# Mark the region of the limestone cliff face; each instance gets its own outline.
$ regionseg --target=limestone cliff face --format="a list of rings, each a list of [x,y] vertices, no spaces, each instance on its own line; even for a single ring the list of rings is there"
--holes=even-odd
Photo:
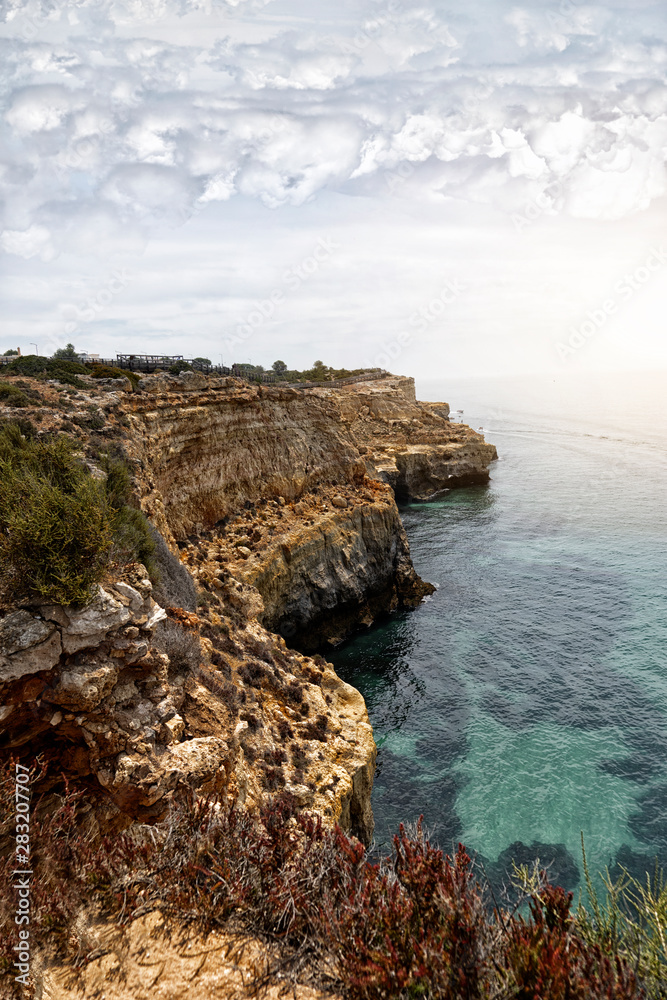
[[[398,500],[424,500],[453,487],[485,483],[489,478],[488,466],[497,456],[496,449],[468,426],[449,422],[449,406],[445,403],[416,402],[414,379],[391,376],[384,379],[329,389],[311,390],[317,395],[332,402],[337,402],[344,422],[365,460],[369,476],[379,478],[391,485]]]
[[[333,389],[253,388],[233,380],[192,375],[147,377],[133,394],[123,380],[82,379],[84,385],[65,402],[55,390],[40,388],[45,402],[38,419],[40,427],[74,433],[93,475],[105,475],[95,462],[100,443],[88,448],[86,424],[93,409],[103,437],[119,439],[134,466],[136,498],[155,526],[163,577],[154,590],[139,564],[108,578],[88,609],[30,606],[0,608],[0,751],[42,752],[94,792],[99,827],[111,829],[162,815],[179,786],[217,792],[253,809],[269,794],[287,791],[300,806],[318,811],[368,842],[374,829],[370,801],[376,751],[363,697],[342,681],[322,657],[296,652],[339,640],[355,627],[397,607],[416,605],[432,588],[416,575],[394,496],[422,498],[459,483],[485,481],[495,449],[468,428],[448,424],[446,404],[416,403],[413,380],[394,377]]]
[[[413,606],[434,589],[419,579],[411,563],[407,541],[390,488],[376,481],[367,480],[365,487],[328,487],[306,494],[295,504],[268,499],[255,510],[241,512],[224,527],[217,527],[206,554],[213,561],[213,577],[222,562],[235,578],[255,587],[262,599],[258,616],[264,625],[300,647],[315,649],[327,642],[337,642],[361,622],[368,624],[380,613],[402,605]]]
[[[89,804],[95,804],[93,829],[103,832],[163,817],[175,792],[186,785],[201,793],[216,792],[243,807],[257,808],[269,793],[288,792],[301,807],[315,810],[368,842],[374,829],[370,800],[376,751],[363,697],[337,677],[330,664],[289,650],[283,640],[265,631],[255,619],[256,591],[228,578],[216,611],[202,617],[173,607],[168,613],[154,602],[144,566],[127,567],[123,579],[109,579],[86,609],[69,609],[52,605],[17,609],[0,620],[0,752],[29,750],[32,758],[40,754],[56,771],[89,785]]]
[[[256,587],[264,603],[258,612],[261,622],[305,648],[315,648],[326,642],[340,640],[356,626],[400,605],[415,605],[431,588],[419,579],[411,563],[407,541],[391,491],[371,481],[337,403],[310,393],[287,389],[249,388],[231,379],[209,380],[197,376],[146,379],[144,393],[126,398],[124,408],[131,425],[129,443],[141,467],[142,507],[171,540],[211,530],[212,543],[224,552],[223,560],[241,580]],[[196,559],[187,557],[197,573]],[[206,546],[197,547],[200,557]]]
[[[269,794],[289,793],[298,804],[339,822],[367,842],[372,837],[373,821],[370,800],[376,751],[363,697],[339,679],[328,663],[299,654],[262,626],[263,603],[257,588],[230,573],[216,552],[211,520],[248,517],[247,530],[262,538],[266,484],[295,497],[326,475],[334,490],[346,490],[365,473],[353,444],[339,432],[329,404],[279,392],[264,412],[262,395],[234,384],[209,386],[185,377],[136,398],[119,385],[99,385],[92,378],[72,396],[61,417],[58,394],[39,414],[39,425],[62,429],[79,437],[82,456],[96,477],[104,474],[95,461],[102,435],[89,447],[83,424],[95,404],[107,438],[119,439],[134,463],[137,496],[163,535],[156,534],[163,575],[155,591],[163,604],[156,604],[144,567],[126,567],[121,576],[109,576],[89,607],[78,609],[38,605],[0,606],[0,753],[42,754],[61,772],[88,786],[97,828],[107,830],[162,816],[179,787],[186,785],[202,792],[215,791],[253,809]],[[227,446],[235,423],[246,426],[249,437]],[[252,452],[264,426],[266,450]],[[248,554],[257,543],[247,538]],[[190,530],[187,546],[181,533]],[[155,411],[169,414],[162,422]]]
[[[193,530],[209,526],[245,504],[272,495],[294,500],[315,485],[360,482],[366,469],[342,423],[335,403],[289,389],[250,387],[232,379],[209,379],[195,374],[178,378],[154,377],[142,380],[143,392],[123,398],[123,407],[131,426],[131,439],[146,471],[146,501],[150,506],[150,492],[163,504],[171,533],[180,538]]]

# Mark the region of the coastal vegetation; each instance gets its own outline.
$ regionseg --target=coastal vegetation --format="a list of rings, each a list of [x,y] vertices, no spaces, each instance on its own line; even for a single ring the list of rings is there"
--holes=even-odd
[[[88,601],[93,585],[101,580],[111,563],[122,564],[137,558],[150,566],[153,543],[144,515],[130,505],[131,485],[129,473],[123,461],[105,454],[100,455],[101,477],[94,477],[77,452],[78,443],[68,435],[38,437],[31,423],[10,421],[0,425],[0,582],[7,598],[29,597],[65,605],[84,604]]]
[[[39,401],[39,395],[34,390],[30,390],[26,383],[22,381],[11,383],[0,381],[0,403],[4,404],[11,407],[22,408],[27,407]]]
[[[12,361],[2,367],[3,376],[21,375],[43,380],[51,379],[78,389],[84,388],[85,384],[76,376],[89,374],[89,369],[79,362],[65,358],[48,358],[35,355],[15,356]]]
[[[98,378],[128,378],[134,388],[142,375],[113,365],[89,361],[77,351],[72,343],[63,348],[58,348],[50,358],[36,355],[19,356],[15,350],[5,351],[3,355],[14,359],[2,368],[7,375],[26,375],[38,378],[51,378],[81,388],[83,384],[73,381],[77,375],[90,374]],[[284,361],[276,360],[269,369],[249,363],[240,363],[236,366],[250,382],[267,374],[276,380],[290,383],[316,381],[328,381],[360,375],[372,370],[368,368],[347,369],[329,366],[317,359],[309,369],[290,369]],[[168,369],[169,374],[177,375],[185,371],[197,370],[203,365],[205,369],[212,367],[211,359],[199,355],[190,361],[177,359]]]
[[[127,369],[122,369],[117,367],[98,364],[94,364],[90,372],[93,377],[97,379],[110,378],[114,379],[125,378],[130,382],[132,389],[135,389],[142,375]]]
[[[131,923],[136,916],[156,910],[184,937],[221,928],[280,946],[280,959],[265,972],[265,984],[278,972],[283,983],[308,983],[352,1000],[510,1000],[633,1000],[663,996],[667,963],[664,944],[667,892],[661,882],[650,881],[643,887],[628,877],[602,905],[596,896],[573,912],[572,895],[550,884],[545,872],[517,870],[513,898],[495,899],[462,845],[451,858],[430,843],[419,824],[411,832],[400,827],[390,856],[373,865],[359,842],[322,824],[321,818],[298,812],[288,795],[268,801],[256,817],[215,797],[204,799],[185,792],[162,822],[91,843],[76,825],[82,797],[65,782],[60,788],[56,807],[35,806],[33,877],[34,946],[53,959],[81,967],[91,958],[87,923],[99,916],[118,925]],[[3,840],[8,834],[9,799],[13,792],[13,764],[11,760],[1,772]],[[6,973],[11,968],[13,937],[11,927],[0,936],[0,960]],[[4,859],[2,877],[8,878],[12,859]],[[2,903],[4,928],[8,928],[8,901]]]
[[[270,373],[280,380],[289,382],[310,381],[328,381],[360,375],[371,370],[366,368],[349,369],[345,368],[335,368],[327,365],[320,360],[316,360],[311,368],[302,370],[289,369],[283,361],[278,360],[273,363]],[[263,368],[259,366],[255,371],[262,372]]]

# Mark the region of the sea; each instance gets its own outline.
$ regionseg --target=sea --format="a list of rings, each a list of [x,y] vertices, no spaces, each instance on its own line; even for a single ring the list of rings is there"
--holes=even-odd
[[[339,674],[364,695],[379,752],[372,803],[375,817],[375,851],[387,852],[400,823],[414,824],[421,815],[430,839],[449,853],[461,841],[494,886],[508,882],[513,863],[546,866],[551,880],[574,892],[583,885],[582,835],[593,880],[625,870],[641,879],[658,864],[667,870],[667,372],[418,382],[419,399],[449,401],[453,417],[481,431],[499,450],[489,485],[453,490],[430,502],[410,504],[400,509],[417,571],[439,589],[416,610],[399,612],[354,636],[330,655]]]

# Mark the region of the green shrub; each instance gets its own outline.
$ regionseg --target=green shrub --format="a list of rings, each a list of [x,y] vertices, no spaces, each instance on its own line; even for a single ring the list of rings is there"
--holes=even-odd
[[[108,454],[102,456],[101,465],[106,473],[105,490],[112,517],[114,535],[112,557],[114,561],[120,564],[135,560],[143,563],[152,579],[156,580],[159,575],[155,559],[156,546],[146,517],[141,510],[131,506],[132,488],[130,472],[124,460],[118,457],[112,458]]]
[[[580,898],[576,918],[579,934],[593,947],[597,947],[606,955],[613,957],[619,955],[635,969],[649,996],[663,998],[667,995],[667,886],[664,873],[656,864],[653,874],[647,872],[643,883],[621,866],[619,876],[614,881],[607,868],[600,876],[605,890],[600,895],[595,888],[588,865],[582,832],[582,858],[587,904]]]
[[[88,369],[80,363],[65,359],[40,357],[36,355],[19,356],[3,368],[7,375],[21,375],[54,379],[63,383],[79,389],[87,387],[76,375],[88,374]]]
[[[24,391],[17,386],[4,382],[0,382],[0,402],[13,407],[25,407],[29,405],[31,401]]]
[[[3,368],[7,374],[15,374],[29,376],[36,376],[42,374],[50,375],[55,372],[62,372],[72,375],[87,374],[87,368],[82,364],[64,359],[54,359],[33,355],[27,355],[16,358]]]
[[[22,380],[18,380],[11,382],[0,382],[0,402],[13,407],[24,407],[32,405],[37,405],[42,402],[42,398],[39,393],[26,382]]]
[[[178,361],[169,367],[168,370],[169,374],[175,375],[179,375],[182,371],[193,371],[192,367],[184,361]]]
[[[111,378],[116,379],[121,378],[125,378],[130,381],[133,390],[141,378],[140,374],[132,371],[115,367],[102,365],[95,365],[92,370],[92,374],[94,378]]]
[[[37,431],[30,418],[24,417],[14,417],[0,421],[0,440],[2,433],[4,427],[9,426],[17,428],[20,434],[23,438],[30,440],[36,437]],[[33,418],[38,419],[37,414],[31,414]]]
[[[16,596],[27,595],[66,605],[87,603],[94,584],[100,581],[110,563],[123,564],[134,560],[143,562],[151,573],[155,545],[146,519],[142,512],[130,506],[131,483],[128,471],[120,460],[103,459],[102,464],[107,474],[104,480],[95,479],[73,453],[77,442],[64,436],[48,441],[38,441],[30,424],[31,433],[24,434],[18,422],[8,422],[0,426],[0,578],[6,590]]]
[[[56,380],[64,384],[69,385],[77,389],[86,389],[87,385],[74,375],[59,371],[55,371],[48,376],[48,377]]]
[[[88,415],[80,414],[72,418],[74,424],[84,429],[91,430],[99,430],[105,426],[106,420],[104,415],[94,406],[88,408]]]
[[[43,600],[66,604],[84,604],[89,597],[91,588],[103,575],[112,541],[112,521],[104,489],[73,456],[73,441],[64,437],[48,442],[25,438],[17,425],[7,424],[0,431],[0,542],[1,572],[5,584],[13,593],[34,595]]]

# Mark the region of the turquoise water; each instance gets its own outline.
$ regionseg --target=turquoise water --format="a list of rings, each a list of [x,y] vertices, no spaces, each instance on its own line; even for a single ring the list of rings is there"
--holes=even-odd
[[[424,578],[439,585],[437,593],[414,612],[400,613],[355,637],[331,655],[338,672],[364,693],[380,754],[373,798],[377,844],[387,844],[398,823],[423,815],[433,838],[448,850],[458,839],[479,855],[492,879],[502,879],[512,857],[522,861],[539,856],[556,881],[574,890],[581,873],[580,831],[595,871],[620,863],[642,874],[656,856],[667,865],[667,511],[667,376],[653,375],[570,380],[417,385],[420,398],[448,399],[474,428],[482,426],[500,454],[489,486],[453,491],[437,502],[410,505],[402,510],[415,565]]]

